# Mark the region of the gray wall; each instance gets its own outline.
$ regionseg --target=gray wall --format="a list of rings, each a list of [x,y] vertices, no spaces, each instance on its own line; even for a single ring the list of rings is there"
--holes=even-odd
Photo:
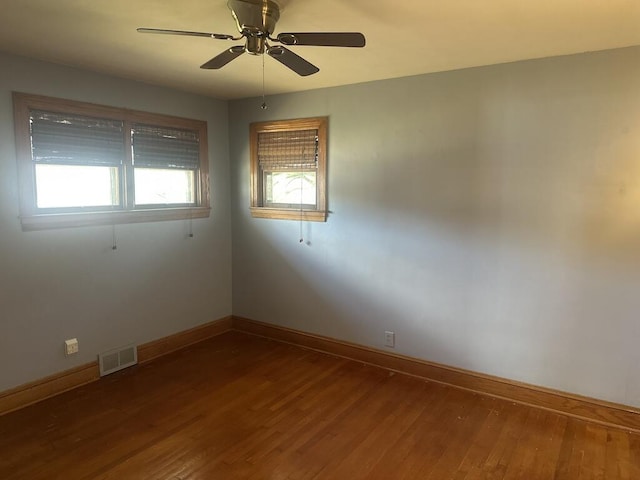
[[[0,391],[60,371],[95,360],[97,353],[130,343],[142,343],[199,325],[231,314],[231,243],[227,103],[206,98],[0,53],[0,230]],[[194,238],[187,238],[188,226],[186,221],[161,222],[116,226],[118,249],[112,252],[112,227],[76,228],[22,233],[20,226],[11,92],[13,90],[199,119],[208,121],[212,198],[211,218],[193,220]],[[66,359],[63,354],[63,341],[71,336],[79,338],[80,354]]]
[[[230,103],[230,131],[233,237],[233,312],[237,315],[384,349],[384,329],[397,332],[395,352],[499,376],[632,405],[640,404],[640,254],[640,47],[493,66],[272,97],[267,111],[260,110],[260,98]],[[248,138],[250,121],[329,115],[328,198],[332,214],[324,224],[250,218]],[[301,227],[305,243],[298,243]]]

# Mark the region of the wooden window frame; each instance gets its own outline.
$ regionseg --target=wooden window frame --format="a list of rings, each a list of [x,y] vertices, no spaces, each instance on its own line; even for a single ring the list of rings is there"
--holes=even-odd
[[[251,123],[250,128],[250,177],[251,187],[250,212],[253,217],[260,218],[325,222],[327,217],[326,173],[327,141],[327,117],[316,117],[310,118],[272,121]],[[262,195],[262,174],[258,159],[258,138],[260,133],[269,132],[306,130],[315,129],[318,133],[318,142],[316,184],[316,209],[278,208],[265,207]]]
[[[38,230],[42,229],[162,221],[201,218],[210,217],[210,189],[208,157],[207,128],[207,121],[183,118],[51,97],[13,92],[16,151],[19,178],[20,218],[23,230]],[[131,148],[126,132],[130,132],[133,124],[144,124],[163,127],[197,131],[199,136],[199,168],[196,173],[198,186],[195,205],[179,206],[136,206],[129,204],[124,200],[118,209],[111,210],[84,208],[79,211],[66,211],[51,213],[38,209],[36,204],[35,171],[31,147],[30,115],[33,110],[38,110],[66,114],[73,114],[122,121],[124,125],[124,139],[125,153],[123,161],[124,183],[126,190],[130,193],[133,187],[133,172]]]

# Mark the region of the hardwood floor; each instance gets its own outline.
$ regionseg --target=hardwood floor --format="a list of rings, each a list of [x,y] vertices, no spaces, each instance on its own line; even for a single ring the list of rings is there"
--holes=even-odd
[[[142,366],[131,368],[32,406],[0,417],[0,478],[5,479],[252,479],[431,479],[435,480],[510,479],[539,480],[640,479],[640,435],[608,428],[545,411],[464,391],[241,333],[229,332]]]

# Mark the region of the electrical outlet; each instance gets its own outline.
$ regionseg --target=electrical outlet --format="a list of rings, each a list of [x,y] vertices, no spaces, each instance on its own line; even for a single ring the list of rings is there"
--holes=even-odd
[[[385,331],[385,346],[393,348],[395,347],[395,333],[392,331]]]
[[[65,340],[65,355],[67,356],[75,354],[77,354],[79,350],[79,347],[77,338],[73,338],[71,339]]]

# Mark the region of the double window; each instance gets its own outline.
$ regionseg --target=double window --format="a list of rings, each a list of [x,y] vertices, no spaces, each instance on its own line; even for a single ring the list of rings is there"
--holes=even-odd
[[[24,229],[122,223],[204,217],[209,215],[209,202],[206,122],[18,93],[14,93],[14,108],[16,127],[16,141],[20,178],[21,216]]]
[[[251,153],[251,212],[254,217],[322,221],[326,221],[326,138],[327,122],[325,117],[304,119],[264,122],[251,124],[250,131]]]

